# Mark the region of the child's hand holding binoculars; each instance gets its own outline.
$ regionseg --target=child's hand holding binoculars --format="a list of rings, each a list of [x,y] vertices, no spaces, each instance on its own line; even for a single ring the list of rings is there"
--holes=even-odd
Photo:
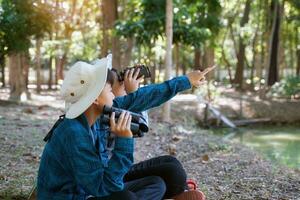
[[[140,83],[144,77],[143,76],[139,77],[138,77],[140,70],[139,68],[135,69],[136,68],[133,68],[126,71],[124,77],[124,84],[127,95],[128,94],[132,92],[135,92],[138,88]]]
[[[121,137],[133,137],[133,135],[130,128],[131,126],[131,121],[132,117],[129,112],[122,112],[116,123],[115,120],[115,114],[113,111],[110,118],[110,126],[111,132],[113,132],[116,136]]]

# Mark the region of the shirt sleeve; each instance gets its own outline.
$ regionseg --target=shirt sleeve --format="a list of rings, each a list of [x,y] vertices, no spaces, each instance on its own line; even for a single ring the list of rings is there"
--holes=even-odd
[[[89,194],[95,196],[105,196],[110,194],[113,192],[122,190],[124,186],[123,182],[123,178],[133,163],[133,158],[134,142],[132,138],[125,138],[117,137],[115,140],[115,147],[113,151],[113,155],[109,161],[107,167],[104,166],[86,130],[82,129],[79,131],[72,128],[67,131],[69,136],[65,146],[66,151],[68,160],[70,163],[73,175],[78,185],[79,185]]]
[[[160,105],[171,99],[173,97],[179,92],[186,90],[191,88],[191,85],[187,76],[180,76],[164,82],[160,84],[153,84],[140,88],[135,92],[129,94],[125,96],[115,98],[113,106],[134,112],[141,112]]]
[[[140,113],[142,117],[141,118],[141,119],[148,127],[149,123],[149,120],[148,111],[144,111]]]

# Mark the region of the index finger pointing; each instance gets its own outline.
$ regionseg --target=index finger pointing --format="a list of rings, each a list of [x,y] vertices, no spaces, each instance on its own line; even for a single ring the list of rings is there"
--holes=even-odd
[[[214,64],[214,66],[206,68],[202,73],[202,75],[205,75],[214,69],[216,67]]]

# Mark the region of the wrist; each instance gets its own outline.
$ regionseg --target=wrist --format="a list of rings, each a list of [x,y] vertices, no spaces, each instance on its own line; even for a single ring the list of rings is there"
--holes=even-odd
[[[194,84],[192,84],[193,82],[193,81],[191,73],[187,74],[186,77],[187,77],[190,84],[192,85]]]
[[[131,93],[136,91],[138,89],[135,87],[125,87],[125,90],[127,94]]]
[[[125,132],[115,132],[114,134],[119,137],[124,138],[132,138],[133,136],[132,132],[131,131],[127,131]]]
[[[119,137],[132,138],[133,136],[131,132],[127,132],[129,133],[124,133],[120,135],[119,136]]]

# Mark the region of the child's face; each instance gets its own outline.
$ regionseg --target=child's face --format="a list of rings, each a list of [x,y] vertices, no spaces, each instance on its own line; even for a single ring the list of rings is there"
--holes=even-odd
[[[116,73],[114,72],[113,71],[114,75],[114,83],[112,87],[112,91],[113,93],[116,97],[121,96],[125,96],[126,94],[124,83],[123,81],[119,81]]]
[[[113,101],[115,97],[114,93],[113,95],[111,84],[107,83],[106,83],[102,91],[96,100],[97,104],[98,107],[102,110],[105,104],[106,105],[111,107],[113,105]]]

